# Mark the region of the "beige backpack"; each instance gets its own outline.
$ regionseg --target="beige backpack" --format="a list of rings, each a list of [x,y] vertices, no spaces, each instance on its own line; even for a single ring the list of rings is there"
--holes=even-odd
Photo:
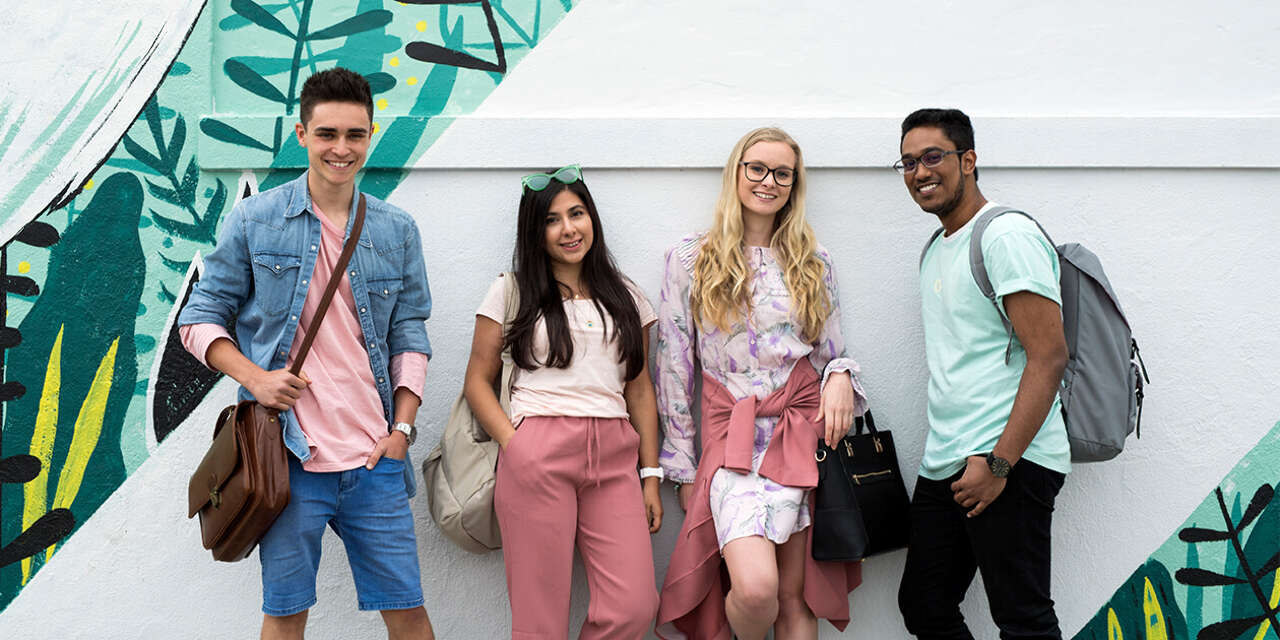
[[[430,514],[445,536],[465,550],[480,554],[501,548],[501,535],[494,507],[495,472],[500,446],[483,430],[461,391],[452,408],[440,442],[422,463],[422,468]],[[519,294],[514,273],[504,273],[504,337],[518,310]],[[503,366],[497,390],[502,408],[510,415],[510,393],[513,370],[513,363],[509,348],[502,351]]]

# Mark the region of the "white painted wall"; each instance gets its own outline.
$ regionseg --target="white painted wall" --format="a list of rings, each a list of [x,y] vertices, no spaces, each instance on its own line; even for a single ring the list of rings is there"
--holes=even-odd
[[[1280,6],[1239,2],[1224,6],[1079,3],[1050,10],[1008,2],[847,8],[818,2],[621,2],[586,0],[498,89],[475,116],[458,121],[390,200],[418,216],[436,305],[429,328],[436,351],[419,420],[425,431],[412,453],[420,461],[439,432],[465,366],[474,311],[489,279],[508,265],[521,174],[580,160],[620,265],[656,300],[663,252],[679,235],[707,226],[725,155],[738,136],[757,123],[784,122],[796,135],[811,159],[810,218],[839,269],[846,331],[881,424],[894,431],[904,468],[915,468],[925,440],[925,372],[915,275],[919,247],[937,222],[916,208],[888,164],[896,155],[898,118],[919,105],[958,105],[976,116],[983,193],[1037,214],[1059,241],[1085,241],[1102,257],[1130,316],[1151,374],[1141,438],[1114,462],[1076,468],[1059,498],[1055,529],[1054,593],[1065,634],[1073,634],[1280,416],[1274,369],[1280,358],[1276,198],[1280,193],[1277,129]],[[200,457],[214,412],[232,396],[225,384],[116,493],[0,616],[0,638],[243,638],[256,636],[260,589],[256,559],[235,565],[215,564],[199,551],[196,525],[185,519],[185,479]],[[420,550],[428,602],[439,638],[491,639],[509,632],[501,556],[468,556],[443,540],[418,501]],[[382,638],[376,615],[358,613],[341,546],[331,535],[321,570],[320,603],[312,612],[311,638]],[[905,638],[894,600],[904,553],[867,561],[848,638]],[[666,567],[680,515],[667,489],[667,523],[653,541],[659,575]],[[976,584],[964,609],[979,639],[997,637]],[[581,577],[575,582],[574,629],[585,614],[586,590]],[[822,638],[840,637],[825,625]]]

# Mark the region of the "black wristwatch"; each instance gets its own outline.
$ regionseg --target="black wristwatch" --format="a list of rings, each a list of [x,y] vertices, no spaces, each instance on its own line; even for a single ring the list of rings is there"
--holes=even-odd
[[[989,469],[994,477],[999,478],[1007,478],[1012,468],[1011,463],[1007,460],[998,456],[993,453],[987,453],[986,459]]]

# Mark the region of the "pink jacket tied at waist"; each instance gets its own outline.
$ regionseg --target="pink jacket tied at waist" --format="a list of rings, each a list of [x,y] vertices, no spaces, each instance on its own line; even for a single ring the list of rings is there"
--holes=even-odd
[[[825,429],[813,419],[820,403],[820,378],[806,358],[797,361],[786,384],[761,400],[751,395],[737,401],[723,385],[704,373],[702,403],[702,452],[694,483],[694,494],[677,540],[664,583],[658,615],[658,635],[665,638],[663,632],[668,623],[692,640],[730,640],[731,633],[723,606],[727,588],[709,501],[711,481],[716,471],[722,467],[747,474],[751,469],[756,417],[780,417],[758,471],[760,475],[787,486],[810,489],[816,486],[818,475],[814,453]],[[849,623],[848,593],[861,583],[861,563],[816,562],[812,558],[812,526],[805,530],[807,542],[804,593],[806,603],[817,617],[827,619],[840,631]]]

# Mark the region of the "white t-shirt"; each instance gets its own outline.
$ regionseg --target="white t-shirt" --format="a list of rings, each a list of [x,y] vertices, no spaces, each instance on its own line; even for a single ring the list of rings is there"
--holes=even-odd
[[[623,391],[625,384],[626,364],[619,361],[615,340],[605,341],[605,325],[592,300],[566,299],[563,304],[574,347],[570,366],[564,369],[541,366],[533,370],[524,370],[516,366],[513,377],[511,400],[512,423],[518,426],[522,419],[529,416],[559,416],[613,418],[628,418]],[[502,324],[505,313],[503,276],[499,276],[492,284],[476,313]],[[656,315],[651,305],[639,289],[628,283],[639,314],[640,322],[645,331],[656,321]],[[549,349],[545,320],[540,318],[537,323],[533,347],[534,362],[545,362]],[[604,311],[611,334],[613,321]]]

